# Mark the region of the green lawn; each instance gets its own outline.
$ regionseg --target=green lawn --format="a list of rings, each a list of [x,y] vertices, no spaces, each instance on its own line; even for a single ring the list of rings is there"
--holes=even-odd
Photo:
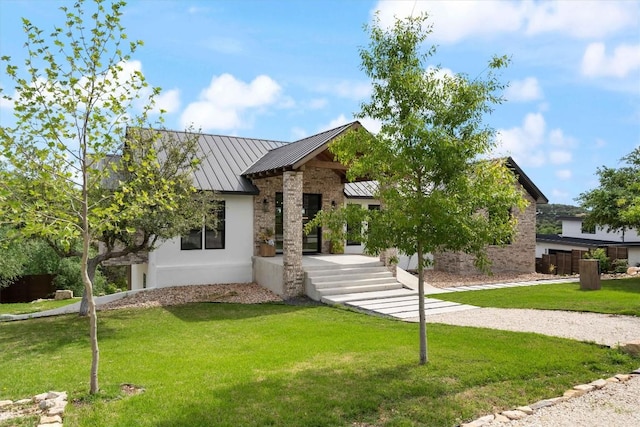
[[[45,300],[28,303],[0,303],[0,314],[11,314],[15,315],[20,314],[26,314],[38,312],[52,309],[68,305],[80,301],[81,298],[72,298],[74,299],[60,300]]]
[[[485,307],[542,309],[578,311],[640,316],[640,278],[631,278],[629,279],[603,280],[601,284],[603,289],[594,291],[581,291],[579,283],[540,285],[525,287],[504,288],[500,289],[439,294],[433,296],[439,299]]]
[[[0,399],[18,399],[48,390],[67,390],[72,402],[65,414],[64,426],[351,426],[355,423],[368,423],[380,426],[453,426],[481,415],[555,396],[576,384],[636,369],[639,361],[617,351],[591,344],[540,335],[429,324],[429,365],[418,366],[418,325],[323,306],[245,305],[201,303],[176,307],[100,312],[101,366],[101,394],[99,399],[87,399],[90,353],[87,335],[87,319],[66,316],[0,324]],[[145,387],[147,392],[134,396],[121,396],[118,387],[125,382]]]

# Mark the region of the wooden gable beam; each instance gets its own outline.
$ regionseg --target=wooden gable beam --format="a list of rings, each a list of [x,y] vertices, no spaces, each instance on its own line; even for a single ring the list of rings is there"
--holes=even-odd
[[[344,165],[338,162],[332,161],[325,161],[313,159],[314,160],[309,160],[306,164],[306,166],[313,167],[328,169],[345,171],[349,169]]]

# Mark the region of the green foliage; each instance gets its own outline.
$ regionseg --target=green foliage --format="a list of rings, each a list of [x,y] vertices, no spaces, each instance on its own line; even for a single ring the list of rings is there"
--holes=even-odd
[[[611,271],[611,261],[607,254],[606,250],[603,248],[595,248],[597,249],[592,249],[584,254],[583,257],[585,259],[594,259],[599,261],[599,268],[601,272],[607,272]]]
[[[373,90],[371,100],[363,104],[357,118],[371,117],[382,122],[380,134],[372,135],[360,130],[351,131],[333,143],[330,148],[338,160],[349,167],[348,178],[367,177],[380,183],[375,197],[381,200],[383,208],[380,212],[368,212],[369,228],[363,237],[366,250],[371,254],[393,246],[409,255],[419,253],[421,266],[425,264],[424,253],[443,251],[464,251],[475,255],[477,266],[486,270],[489,266],[485,247],[491,243],[506,244],[513,236],[516,223],[510,209],[521,210],[527,205],[514,175],[506,166],[504,160],[482,161],[480,157],[488,154],[494,144],[494,131],[482,123],[483,116],[491,112],[492,105],[503,101],[497,94],[503,87],[494,73],[508,63],[507,58],[495,58],[489,63],[487,79],[473,79],[461,74],[451,75],[438,68],[427,66],[427,60],[436,52],[434,47],[422,52],[422,44],[431,30],[426,28],[426,15],[396,21],[391,29],[382,28],[378,20],[368,29],[371,40],[368,49],[361,49],[362,68],[372,81]]]
[[[191,132],[177,135],[151,130],[150,115],[155,111],[154,99],[160,92],[160,88],[151,88],[130,60],[142,41],[130,42],[120,22],[126,2],[117,0],[107,5],[104,0],[96,0],[90,4],[77,0],[72,7],[61,6],[63,23],[46,32],[23,17],[27,57],[22,68],[14,65],[9,57],[0,58],[6,65],[4,77],[14,82],[15,95],[3,94],[3,98],[13,104],[15,125],[0,128],[0,158],[6,159],[7,167],[0,170],[0,224],[10,224],[10,230],[26,238],[37,237],[44,239],[63,257],[79,256],[85,296],[80,314],[89,314],[92,357],[90,391],[98,392],[97,374],[98,366],[97,317],[92,297],[96,268],[105,260],[152,249],[161,241],[211,219],[210,195],[196,194],[192,182],[192,173],[197,164],[196,153],[198,134]],[[102,242],[104,250],[93,256],[90,251],[94,242]],[[161,117],[156,124],[161,127]]]
[[[616,259],[612,261],[611,266],[611,271],[615,273],[625,273],[629,267],[627,259]]]
[[[8,286],[19,277],[37,274],[56,274],[57,272],[60,260],[53,249],[43,239],[13,239],[9,237],[12,233],[9,227],[0,227],[0,287]]]
[[[307,223],[304,230],[307,234],[313,231],[315,227],[322,226],[324,238],[331,242],[332,248],[332,253],[343,253],[346,240],[359,241],[362,237],[362,224],[369,216],[367,212],[358,205],[352,204],[325,211],[319,211],[313,220]]]
[[[538,214],[536,218],[536,234],[562,234],[562,225],[561,220],[557,217],[566,216],[573,216],[585,214],[587,211],[583,208],[570,205],[558,204],[542,204],[537,206]]]
[[[599,177],[599,187],[581,194],[578,199],[583,207],[589,211],[584,224],[591,226],[599,225],[612,230],[622,230],[633,228],[640,230],[640,146],[622,159],[627,165],[617,169],[604,167],[598,168],[597,173]]]
[[[601,280],[601,289],[596,292],[580,290],[580,283],[554,284],[544,284],[533,286],[508,288],[467,292],[457,292],[437,295],[439,299],[478,306],[485,307],[575,311],[625,315],[640,317],[640,278],[631,278],[629,279]]]
[[[0,325],[0,372],[8,374],[2,377],[3,398],[20,399],[53,388],[69,391],[70,404],[65,411],[65,426],[130,426],[133,419],[138,426],[344,426],[365,425],[388,426],[454,426],[487,414],[562,394],[569,387],[638,368],[638,360],[595,344],[531,334],[433,324],[433,354],[438,361],[426,367],[412,363],[416,325],[325,307],[299,307],[271,304],[246,305],[207,303],[138,310],[120,310],[101,313],[101,321],[107,338],[101,343],[105,377],[100,394],[88,404],[83,388],[84,374],[78,367],[86,362],[84,319],[68,316]],[[122,382],[145,386],[146,392],[129,398],[119,393]],[[141,360],[140,354],[154,355]],[[308,331],[314,331],[310,342]]]

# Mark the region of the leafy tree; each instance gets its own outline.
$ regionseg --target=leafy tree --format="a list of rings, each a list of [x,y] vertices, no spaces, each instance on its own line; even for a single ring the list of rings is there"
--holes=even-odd
[[[589,226],[599,225],[614,231],[634,228],[640,230],[640,146],[621,159],[627,165],[617,169],[605,167],[598,168],[597,173],[599,177],[599,187],[581,194],[577,199],[588,212],[584,223]]]
[[[587,212],[584,208],[576,206],[560,204],[543,204],[537,206],[538,214],[536,220],[536,233],[541,234],[560,234],[562,231],[562,225],[561,220],[557,217],[566,216],[573,216],[585,214]]]
[[[80,0],[70,9],[63,6],[64,26],[55,26],[50,36],[26,19],[22,21],[27,38],[25,68],[20,69],[4,56],[7,76],[15,82],[15,95],[4,95],[14,106],[15,125],[0,128],[0,154],[7,159],[8,167],[0,178],[0,222],[7,223],[22,236],[43,238],[63,257],[80,257],[85,307],[89,317],[92,354],[90,393],[97,393],[99,356],[96,307],[93,297],[93,281],[96,269],[103,261],[153,249],[162,240],[178,235],[193,227],[212,222],[210,195],[196,193],[192,183],[192,172],[197,165],[196,152],[198,135],[190,132],[179,134],[152,130],[147,119],[154,109],[153,98],[161,90],[149,87],[140,71],[128,72],[130,57],[143,42],[129,42],[120,21],[125,2],[116,1],[108,5],[102,0],[89,5]],[[97,241],[101,244],[101,251],[91,251]]]
[[[510,209],[523,209],[526,203],[515,176],[505,165],[505,160],[479,160],[493,148],[493,130],[482,124],[483,116],[492,110],[491,105],[502,101],[495,93],[503,88],[493,72],[507,65],[507,58],[495,58],[489,63],[487,80],[471,79],[461,74],[452,75],[437,67],[427,66],[427,61],[435,52],[435,46],[423,52],[422,45],[431,30],[426,24],[427,15],[396,21],[392,28],[382,28],[378,19],[368,28],[370,45],[360,50],[363,71],[372,79],[372,99],[363,104],[357,118],[371,117],[382,122],[381,130],[376,136],[363,131],[353,131],[333,143],[330,148],[339,160],[349,167],[348,178],[365,177],[379,182],[377,194],[383,209],[379,211],[360,210],[364,218],[369,224],[363,236],[366,252],[373,253],[394,247],[409,255],[417,254],[418,262],[420,322],[420,364],[427,363],[427,341],[424,308],[424,268],[429,262],[426,254],[441,251],[461,251],[475,255],[476,266],[486,270],[490,265],[485,251],[488,244],[509,242],[517,223]]]

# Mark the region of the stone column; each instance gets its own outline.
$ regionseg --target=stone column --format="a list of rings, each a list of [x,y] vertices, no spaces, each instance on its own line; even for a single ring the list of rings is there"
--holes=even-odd
[[[302,262],[302,250],[303,232],[302,228],[303,188],[303,172],[287,171],[283,175],[283,263],[284,297],[291,298],[304,294]]]

